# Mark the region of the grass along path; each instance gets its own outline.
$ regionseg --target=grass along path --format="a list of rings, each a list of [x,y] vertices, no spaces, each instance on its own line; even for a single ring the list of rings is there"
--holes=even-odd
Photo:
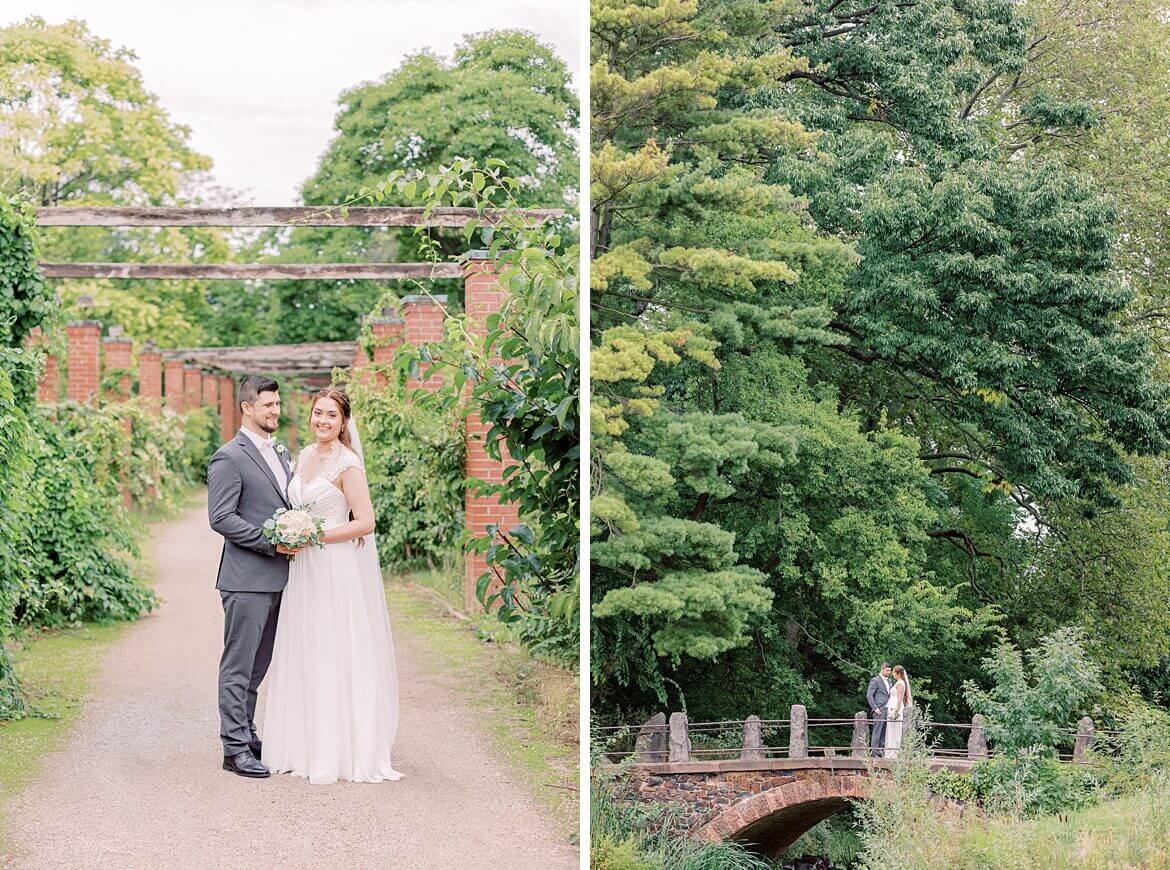
[[[480,714],[494,750],[510,765],[521,771],[536,798],[556,817],[567,835],[575,841],[579,818],[579,783],[577,754],[579,694],[576,674],[537,660],[514,645],[485,639],[474,621],[464,622],[454,617],[426,591],[435,587],[436,579],[431,572],[425,575],[399,575],[387,582],[387,600],[394,619],[396,645],[413,648],[429,678],[445,682]]]
[[[46,755],[59,746],[77,717],[99,667],[103,652],[124,631],[126,623],[106,625],[87,625],[38,633],[30,631],[10,647],[15,655],[16,671],[34,709],[43,715],[0,723],[0,819],[6,818],[5,806],[14,795],[29,783]],[[10,850],[11,845],[5,841],[3,826],[0,826],[0,857]]]

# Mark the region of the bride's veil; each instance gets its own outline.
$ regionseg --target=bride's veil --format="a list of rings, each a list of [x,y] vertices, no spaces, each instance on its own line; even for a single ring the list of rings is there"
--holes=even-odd
[[[371,533],[363,538],[364,544],[357,548],[357,557],[362,589],[367,601],[367,613],[380,614],[378,627],[375,633],[376,642],[384,642],[386,646],[384,653],[394,662],[395,656],[392,636],[376,543],[375,534]],[[390,687],[389,700],[392,708],[390,720],[392,724],[389,742],[393,743],[398,717],[397,669],[394,665],[389,669],[393,682]],[[365,468],[364,455],[359,434],[354,418],[350,415],[346,426],[352,450]]]

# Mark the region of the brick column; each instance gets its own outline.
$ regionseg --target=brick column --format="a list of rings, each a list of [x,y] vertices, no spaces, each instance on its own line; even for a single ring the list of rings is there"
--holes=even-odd
[[[38,403],[47,404],[56,403],[59,399],[59,385],[57,360],[54,354],[45,354],[45,369],[38,382],[37,399]],[[31,351],[43,345],[44,341],[42,329],[38,326],[31,330],[26,340],[26,348]]]
[[[218,391],[219,387],[218,378],[213,374],[206,372],[202,374],[202,405],[215,408],[218,401]]]
[[[161,355],[152,341],[148,340],[139,355],[139,396],[151,412],[156,415],[161,414],[162,380],[162,366]]]
[[[192,410],[200,406],[202,394],[202,373],[196,365],[186,364],[183,368],[183,405],[185,410]]]
[[[111,325],[107,337],[103,339],[104,361],[104,371],[109,372],[120,370],[127,372],[120,376],[116,385],[107,389],[104,398],[108,401],[126,401],[131,397],[132,387],[132,379],[129,372],[133,364],[132,354],[133,348],[132,341],[122,334],[123,330],[120,325]],[[129,484],[128,468],[124,466],[121,477],[121,490],[123,507],[128,510],[132,504],[132,496]],[[120,421],[129,445],[133,433],[132,421],[127,415]]]
[[[447,296],[441,295],[432,297],[423,295],[410,295],[401,299],[402,311],[405,323],[403,331],[405,341],[415,347],[425,342],[440,342],[443,338],[443,324],[444,312],[440,306],[446,303]],[[407,389],[423,388],[431,392],[437,391],[442,383],[442,375],[439,371],[428,375],[429,364],[420,368],[420,378],[407,378]]]
[[[103,340],[104,356],[104,370],[108,372],[116,370],[123,370],[127,372],[120,377],[116,386],[107,392],[107,399],[127,399],[131,397],[132,379],[129,373],[133,365],[132,353],[133,347],[131,339],[122,335],[122,327],[114,325],[109,328],[109,335]]]
[[[381,316],[367,321],[370,325],[375,339],[372,362],[376,364],[392,364],[397,349],[402,343],[404,335],[405,322],[402,316],[392,307],[382,308]]]
[[[233,438],[237,430],[235,423],[235,385],[232,376],[220,376],[219,381],[219,397],[220,431],[221,442],[225,443]]]
[[[90,320],[72,321],[66,324],[67,346],[67,399],[82,403],[96,401],[100,379],[100,352],[101,326],[98,321]]]
[[[359,350],[360,355],[366,362],[362,365],[355,364],[355,380],[368,380],[372,373],[362,373],[361,368],[370,363],[388,367],[392,365],[398,348],[403,342],[405,321],[394,307],[384,307],[379,317],[369,319],[364,321],[370,325],[374,338],[373,358],[369,359]],[[379,385],[384,386],[388,383],[389,377],[385,372],[378,372],[377,377]]]
[[[495,262],[473,253],[474,258],[465,269],[465,304],[468,331],[479,341],[487,334],[486,317],[499,311],[505,293],[496,280]],[[472,412],[466,419],[465,442],[465,475],[495,484],[502,483],[504,469],[510,462],[506,447],[500,444],[502,461],[491,458],[487,453],[485,437],[490,427],[482,421],[477,413]],[[485,536],[489,525],[497,525],[506,531],[518,522],[518,509],[515,504],[501,503],[497,496],[482,496],[467,489],[465,493],[465,528],[476,537]],[[478,579],[488,568],[484,554],[468,552],[465,556],[465,572],[464,583],[465,609],[473,611],[482,607],[475,593]],[[494,580],[489,587],[493,592],[499,588],[499,582]]]
[[[350,368],[356,372],[370,364],[370,359],[366,354],[365,349],[358,340],[357,350],[353,352],[353,360],[350,364]]]
[[[56,356],[48,353],[45,358],[45,371],[38,384],[38,390],[37,401],[44,404],[58,403],[60,394],[58,365]]]
[[[184,363],[178,359],[169,359],[164,364],[164,379],[166,406],[175,413],[181,414],[185,411],[184,394]]]

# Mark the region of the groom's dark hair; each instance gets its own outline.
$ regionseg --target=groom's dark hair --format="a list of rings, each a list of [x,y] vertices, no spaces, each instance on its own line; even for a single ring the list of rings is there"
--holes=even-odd
[[[238,390],[237,404],[241,405],[246,402],[254,404],[262,392],[278,392],[278,383],[274,379],[263,376],[250,376],[243,379]]]

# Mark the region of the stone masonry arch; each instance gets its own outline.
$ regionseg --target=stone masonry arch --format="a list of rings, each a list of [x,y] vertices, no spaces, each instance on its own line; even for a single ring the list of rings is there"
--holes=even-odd
[[[770,857],[778,857],[803,834],[824,820],[848,808],[853,801],[863,800],[869,796],[869,776],[866,770],[832,772],[821,770],[805,770],[768,778],[772,782],[751,783],[762,790],[724,808],[691,834],[695,838],[713,842],[733,840],[753,845]]]

